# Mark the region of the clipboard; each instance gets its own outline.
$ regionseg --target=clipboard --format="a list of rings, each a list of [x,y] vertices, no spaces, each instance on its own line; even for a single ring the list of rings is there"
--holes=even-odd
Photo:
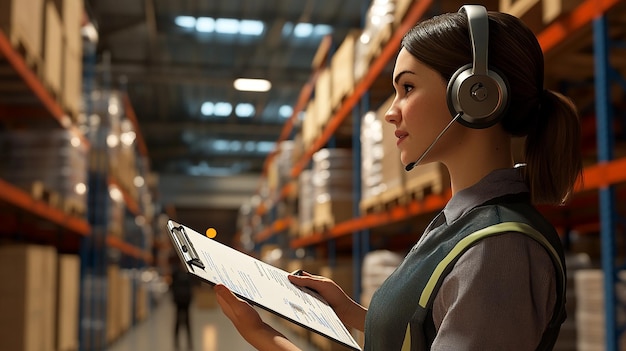
[[[321,296],[312,290],[294,285],[287,278],[290,273],[259,260],[209,238],[181,224],[168,220],[168,232],[176,252],[184,264],[188,273],[212,285],[223,284],[239,297],[244,300],[325,337],[353,350],[361,351],[361,348],[333,310]]]

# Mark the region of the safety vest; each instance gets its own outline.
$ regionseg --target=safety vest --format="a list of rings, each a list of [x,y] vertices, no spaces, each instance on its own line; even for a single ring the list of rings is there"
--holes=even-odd
[[[432,304],[442,283],[457,261],[468,249],[483,239],[503,234],[510,235],[517,233],[526,235],[542,245],[551,257],[557,277],[557,300],[553,316],[543,335],[537,350],[552,350],[561,326],[566,317],[565,308],[565,286],[566,282],[564,258],[559,237],[551,224],[544,219],[528,201],[492,205],[484,205],[475,208],[451,224],[444,223],[428,232],[421,242],[412,249],[402,263],[377,291],[372,298],[365,325],[365,350],[391,350],[414,351],[429,350],[436,334],[432,317]]]

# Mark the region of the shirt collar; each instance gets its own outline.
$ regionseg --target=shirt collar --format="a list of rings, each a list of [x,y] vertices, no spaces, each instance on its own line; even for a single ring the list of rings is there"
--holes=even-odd
[[[443,210],[447,224],[450,224],[475,207],[497,197],[511,194],[515,194],[529,192],[528,187],[524,180],[522,172],[523,168],[517,167],[516,168],[502,169],[494,170],[475,184],[456,193],[449,201]]]

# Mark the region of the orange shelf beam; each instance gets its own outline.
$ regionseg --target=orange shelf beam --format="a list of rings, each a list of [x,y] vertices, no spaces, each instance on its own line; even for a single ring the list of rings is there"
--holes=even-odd
[[[74,135],[80,138],[82,144],[85,148],[89,148],[90,144],[83,134],[79,131],[77,127],[73,125],[70,119],[48,91],[37,76],[27,65],[21,55],[15,51],[5,33],[0,28],[0,54],[5,57],[10,64],[23,81],[42,104],[49,113],[51,117],[55,119],[61,127],[71,131]]]
[[[109,235],[106,238],[106,242],[108,246],[113,247],[119,249],[123,253],[129,256],[144,260],[147,263],[152,263],[154,257],[148,252],[146,252],[136,247],[125,242],[120,238]]]
[[[112,185],[119,189],[122,194],[125,203],[129,211],[136,216],[141,215],[140,205],[136,202],[128,192],[128,191],[121,186],[119,184],[114,177],[109,177],[108,181],[109,185]]]
[[[608,162],[599,163],[585,168],[583,174],[582,179],[579,179],[575,187],[575,192],[605,188],[611,185],[626,182],[626,157]]]
[[[315,141],[312,146],[308,148],[291,170],[291,175],[294,179],[302,172],[309,162],[315,152],[321,149],[328,141],[359,101],[365,92],[369,89],[380,74],[388,62],[397,54],[402,38],[415,24],[424,14],[431,4],[433,0],[424,0],[418,2],[410,8],[400,26],[394,31],[393,35],[378,57],[372,63],[367,73],[355,87],[353,92],[345,101],[334,115],[330,119],[327,126],[322,133]]]
[[[262,242],[270,238],[276,234],[288,229],[292,222],[292,218],[286,218],[277,220],[269,227],[255,235],[255,242]]]
[[[5,202],[43,219],[60,226],[80,235],[86,236],[90,235],[91,228],[86,220],[69,215],[58,209],[51,207],[43,201],[34,199],[31,195],[24,191],[1,179],[0,180],[0,201]]]
[[[554,22],[541,32],[537,37],[540,45],[545,53],[556,46],[560,43],[572,33],[605,13],[611,8],[624,0],[586,0],[575,9],[567,16]]]
[[[444,207],[451,196],[450,190],[445,195],[432,195],[427,197],[422,201],[415,200],[405,206],[397,206],[385,212],[369,214],[364,216],[339,223],[329,231],[324,233],[315,233],[309,236],[293,240],[289,245],[293,248],[299,248],[318,244],[328,240],[337,238],[352,234],[353,232],[376,227],[404,220],[417,215],[439,211]],[[599,164],[592,166],[586,167],[583,172],[582,181],[580,178],[575,187],[575,192],[585,191],[598,189],[615,184],[626,182],[626,157],[611,162]],[[549,211],[548,207],[543,210]]]
[[[404,206],[398,206],[384,212],[370,214],[357,218],[352,219],[339,223],[329,231],[324,233],[315,233],[309,236],[293,240],[290,245],[293,249],[297,248],[309,246],[321,243],[330,239],[334,239],[349,235],[357,231],[376,227],[404,220],[417,215],[439,211],[445,206],[451,195],[450,189],[445,194],[428,196],[422,201],[415,200]]]
[[[292,131],[296,121],[299,117],[300,112],[304,110],[314,90],[316,82],[320,72],[320,68],[316,67],[306,83],[302,88],[295,106],[294,106],[292,114],[290,118],[284,124],[278,139],[276,143],[279,144],[280,142],[288,139]],[[319,45],[318,52],[329,52],[332,42],[332,36],[325,36]],[[276,150],[266,157],[263,168],[263,174],[267,174],[267,170],[269,163],[276,154]]]
[[[276,200],[276,202],[280,201],[286,198],[290,193],[294,191],[295,185],[291,182],[287,184],[282,188],[280,193]],[[267,211],[268,210],[265,206],[265,205],[261,204],[258,208],[257,206],[256,214],[260,216],[264,215]]]

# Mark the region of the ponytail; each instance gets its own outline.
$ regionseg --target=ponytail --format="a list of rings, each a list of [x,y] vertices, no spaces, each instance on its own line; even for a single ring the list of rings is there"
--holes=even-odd
[[[580,139],[581,129],[577,111],[575,106],[571,100],[561,94],[554,91],[544,90],[540,99],[539,112],[534,124],[529,130],[525,145],[525,160],[527,164],[525,172],[525,176],[530,189],[533,202],[539,203],[562,204],[572,192],[576,180],[582,173],[582,158],[580,150]]]

